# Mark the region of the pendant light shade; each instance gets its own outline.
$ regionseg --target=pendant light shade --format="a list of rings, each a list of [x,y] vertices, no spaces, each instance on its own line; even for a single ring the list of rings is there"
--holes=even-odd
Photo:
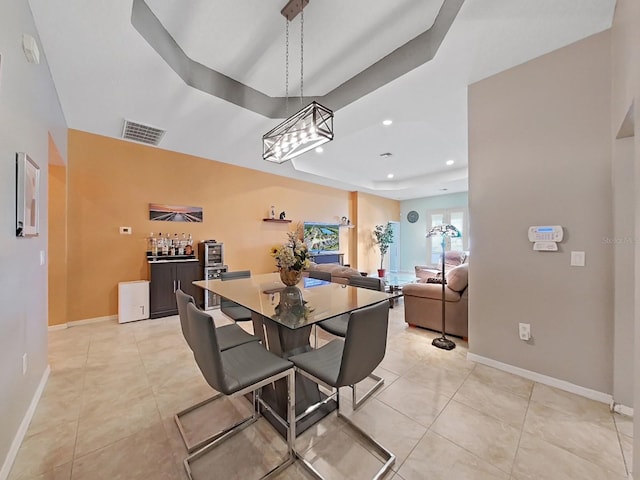
[[[333,111],[314,101],[289,117],[270,131],[263,135],[263,160],[279,164],[296,157],[333,139]],[[300,13],[300,102],[303,106],[304,64],[304,9],[310,0],[290,0],[280,13],[286,18],[285,81],[285,94],[288,108],[289,88],[289,22]]]
[[[287,119],[263,136],[263,160],[280,164],[332,140],[333,136],[333,112],[329,109],[314,101]]]

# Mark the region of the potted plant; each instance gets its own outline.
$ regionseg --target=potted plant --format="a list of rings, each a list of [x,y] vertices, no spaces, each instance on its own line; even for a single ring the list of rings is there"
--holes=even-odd
[[[393,232],[391,223],[388,221],[386,225],[376,225],[373,232],[374,236],[374,242],[378,247],[380,251],[381,258],[380,269],[378,269],[378,277],[383,278],[385,274],[385,269],[383,268],[384,258],[390,246],[393,242]]]

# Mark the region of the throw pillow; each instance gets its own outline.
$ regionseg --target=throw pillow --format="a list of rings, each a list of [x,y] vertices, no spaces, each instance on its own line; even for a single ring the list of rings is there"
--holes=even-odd
[[[452,269],[448,272],[446,276],[448,288],[457,292],[461,292],[467,287],[468,283],[468,264],[463,264],[459,266]]]

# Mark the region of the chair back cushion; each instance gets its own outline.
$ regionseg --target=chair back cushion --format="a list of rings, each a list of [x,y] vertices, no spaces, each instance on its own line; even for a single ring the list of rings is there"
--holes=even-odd
[[[220,304],[221,312],[233,319],[235,321],[246,321],[251,320],[251,311],[224,297],[220,297]],[[221,281],[225,281],[251,277],[251,270],[240,270],[242,271],[221,272],[220,277]]]
[[[312,270],[308,272],[309,278],[313,278],[331,282],[332,278],[331,272],[327,272],[318,270]]]
[[[367,377],[380,363],[385,356],[388,324],[389,302],[385,300],[377,304],[357,310],[351,313],[348,324],[340,370],[337,378],[336,387],[354,385]]]
[[[249,270],[241,270],[243,271],[221,272],[220,277],[222,281],[228,280],[232,280],[242,278],[250,278],[251,276],[251,271]]]
[[[352,286],[370,289],[372,290],[385,291],[385,286],[384,282],[381,278],[374,277],[353,276],[349,278],[349,285]]]
[[[190,333],[188,328],[187,311],[187,306],[190,302],[195,305],[195,299],[190,295],[186,294],[179,288],[176,292],[176,298],[178,310],[182,332],[185,339],[190,348],[193,349],[192,345],[192,341],[190,337]]]
[[[448,288],[457,292],[463,292],[468,285],[468,264],[463,264],[459,266],[452,269],[446,274],[447,284]]]
[[[226,387],[221,355],[217,339],[216,329],[213,323],[213,319],[206,313],[198,309],[193,303],[187,304],[187,311],[188,329],[192,338],[192,350],[197,364],[205,379],[211,387],[220,392],[224,392],[228,389]]]

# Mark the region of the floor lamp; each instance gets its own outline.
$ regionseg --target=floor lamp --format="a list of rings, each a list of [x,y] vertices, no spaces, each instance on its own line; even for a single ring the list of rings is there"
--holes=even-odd
[[[449,224],[443,224],[431,228],[427,234],[427,238],[440,235],[441,239],[442,255],[442,278],[441,276],[442,292],[441,300],[442,306],[442,328],[441,330],[442,336],[433,340],[432,345],[442,349],[451,350],[455,348],[456,344],[451,340],[446,338],[445,329],[445,286],[446,282],[445,273],[445,257],[446,239],[461,237],[460,231],[453,225]]]

